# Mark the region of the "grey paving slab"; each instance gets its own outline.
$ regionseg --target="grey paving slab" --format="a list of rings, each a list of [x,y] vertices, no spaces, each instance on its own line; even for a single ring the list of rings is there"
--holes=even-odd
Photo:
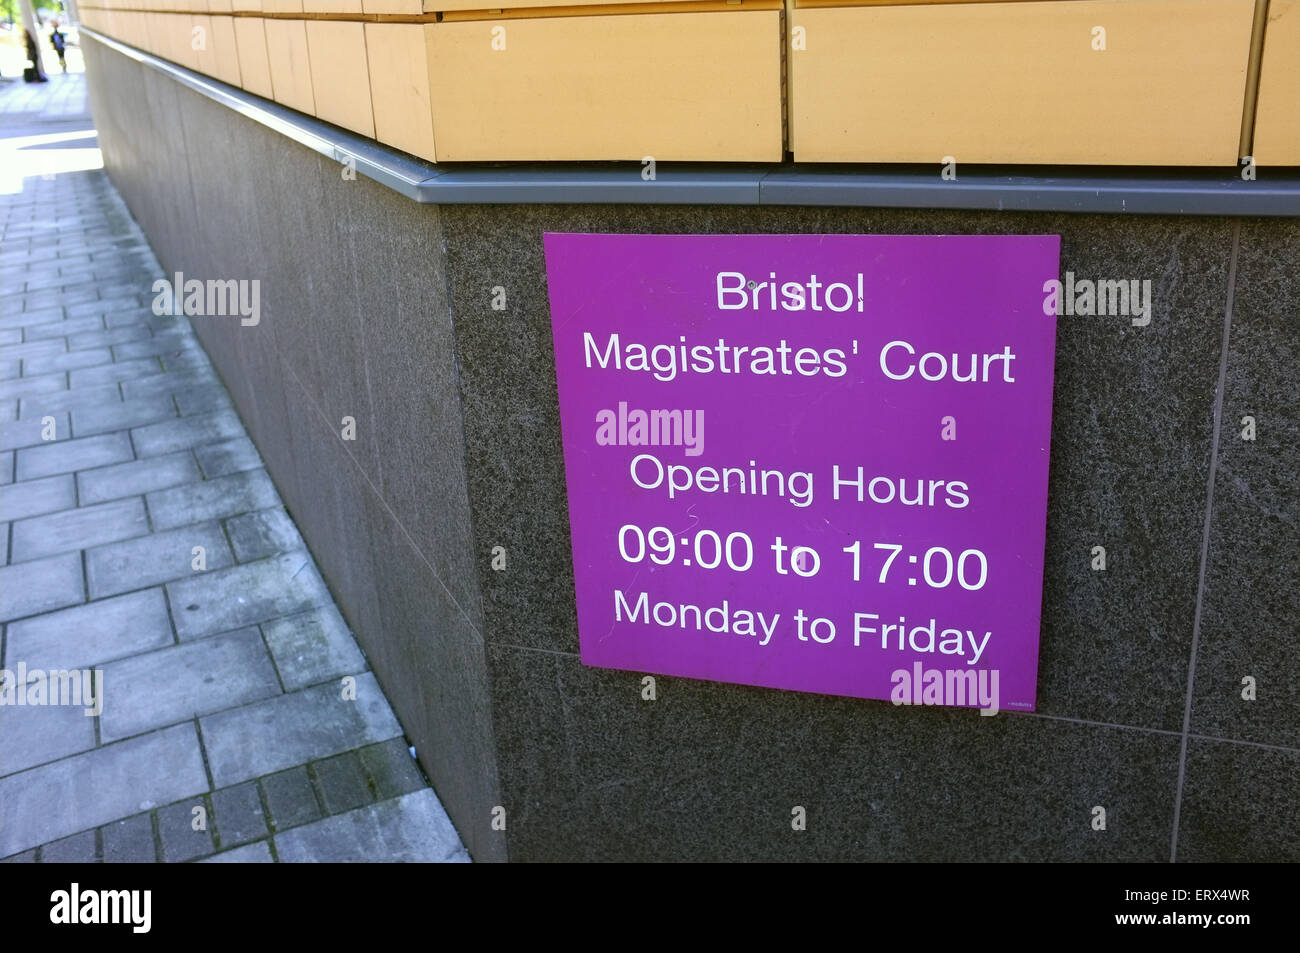
[[[123,391],[128,399],[138,399],[179,394],[196,387],[213,386],[220,386],[220,380],[212,368],[189,368],[150,376],[123,382]]]
[[[22,360],[22,369],[24,374],[41,374],[93,366],[113,361],[111,353],[107,348],[63,352],[47,356],[27,358]]]
[[[209,478],[227,475],[231,473],[263,467],[263,462],[253,442],[244,435],[236,438],[196,447],[193,452],[205,475]]]
[[[149,298],[146,294],[152,282],[141,280],[138,292],[118,295],[110,298],[98,298],[64,307],[69,318],[87,315],[102,315],[127,310],[135,310],[146,304]]]
[[[419,791],[315,822],[275,836],[275,843],[281,862],[469,862],[453,825],[430,788]]]
[[[28,327],[24,329],[24,341],[31,341],[61,338],[72,334],[93,331],[102,329],[104,325],[102,318],[95,316],[85,316],[56,322],[46,323]]]
[[[323,814],[314,786],[308,775],[305,764],[269,775],[259,780],[270,814],[270,824],[275,831],[283,831],[320,818]]]
[[[86,573],[91,598],[99,598],[184,578],[207,576],[231,565],[234,560],[219,523],[212,522],[180,528],[86,550]],[[195,547],[202,547],[206,570],[195,570]],[[205,634],[238,628],[239,624],[210,628]]]
[[[204,798],[194,798],[160,809],[157,813],[157,821],[162,860],[169,862],[181,862],[211,854],[214,850],[209,809]]]
[[[371,673],[355,677],[356,700],[345,699],[341,684],[327,684],[276,697],[199,719],[215,786],[222,787],[401,735],[401,729]],[[262,739],[258,745],[248,745],[248,738]]]
[[[0,859],[0,863],[36,863],[36,850],[32,849],[6,858]]]
[[[103,666],[104,709],[100,719],[101,739],[108,742],[187,719],[280,694],[280,684],[258,630],[250,628],[198,641],[171,646]]]
[[[331,814],[337,814],[363,806],[374,800],[365,772],[355,751],[351,751],[313,763],[311,770],[315,775],[317,787],[327,812]]]
[[[41,846],[41,863],[68,863],[83,864],[96,862],[97,854],[95,831],[90,830]]]
[[[102,386],[83,388],[25,397],[20,399],[19,412],[19,421],[38,418],[50,414],[57,414],[82,407],[93,406],[122,401],[119,384],[108,384]],[[59,434],[70,434],[70,429],[60,428]]]
[[[379,800],[413,792],[427,786],[424,778],[404,739],[398,738],[361,749],[359,755],[362,764],[373,783]]]
[[[265,469],[238,473],[185,486],[150,493],[146,497],[154,527],[161,530],[212,519],[223,518],[275,506],[280,502],[278,494]]]
[[[68,372],[70,384],[73,388],[98,385],[144,377],[162,373],[161,363],[155,358],[145,358],[116,362],[111,364],[75,370]]]
[[[78,471],[131,460],[134,456],[130,439],[126,431],[49,443],[45,445],[24,448],[17,450],[17,477],[19,481]]]
[[[173,644],[172,630],[163,589],[155,587],[32,617],[8,625],[5,664],[23,658],[30,667],[45,669],[71,669],[87,667]]]
[[[364,671],[365,660],[338,609],[332,604],[307,612],[272,620],[262,624],[263,634],[287,690],[293,690],[330,679]]]
[[[206,791],[208,786],[194,724],[188,723],[103,747],[0,779],[0,856],[6,856]]]
[[[140,323],[147,323],[152,314],[149,308],[136,306],[136,307],[113,311],[104,315],[105,324],[109,327],[114,327],[132,325]]]
[[[234,407],[223,385],[222,384],[197,385],[176,391],[173,398],[181,414],[187,416],[213,412]]]
[[[254,843],[220,853],[198,862],[202,863],[274,863],[268,841],[259,841]]]
[[[15,359],[23,359],[40,356],[49,356],[65,352],[68,348],[62,340],[53,339],[0,346],[0,359],[8,360]],[[62,386],[66,386],[66,378],[61,378],[64,382]],[[45,377],[51,375],[37,375],[37,377]]]
[[[120,360],[156,356],[161,358],[188,350],[202,350],[196,335],[187,330],[178,332],[154,335],[151,339],[125,343],[113,346],[112,351],[115,359]]]
[[[129,399],[122,402],[77,407],[72,410],[72,421],[73,433],[77,437],[134,427],[176,417],[177,411],[173,400],[167,397],[136,400]]]
[[[156,861],[156,852],[152,816],[146,812],[111,823],[100,828],[102,847],[102,858],[105,863],[151,863]]]
[[[135,497],[17,521],[13,522],[10,561],[16,563],[143,535],[150,531],[142,498]]]
[[[83,602],[85,597],[80,553],[68,553],[0,568],[0,621],[9,621]]]
[[[177,633],[182,640],[198,638],[330,604],[332,600],[326,587],[308,553],[304,550],[215,571],[167,584]]]
[[[192,370],[211,369],[213,365],[207,355],[199,348],[172,352],[167,352],[160,356],[165,368],[169,372]]]
[[[283,507],[274,507],[230,518],[224,522],[237,561],[245,562],[306,547],[295,525]]]
[[[70,473],[41,479],[30,480],[0,487],[0,520],[13,520],[52,512],[76,506],[75,480]]]
[[[65,318],[63,308],[59,306],[54,306],[41,309],[7,314],[0,318],[0,328],[18,328],[61,320]]]
[[[232,411],[224,411],[211,414],[186,417],[133,429],[131,433],[138,457],[155,456],[230,438],[244,435],[244,430],[238,416]]]
[[[68,349],[73,350],[95,347],[101,347],[145,339],[152,337],[152,333],[147,326],[137,325],[82,333],[71,335],[68,339]]]
[[[61,372],[27,377],[23,377],[0,381],[0,399],[16,398],[65,390],[67,387],[65,374]]]
[[[123,463],[80,472],[76,475],[79,497],[83,505],[139,494],[198,481],[203,478],[192,453],[188,451],[180,451],[172,454]]]
[[[217,836],[220,846],[226,849],[266,837],[269,831],[257,783],[250,781],[236,786],[217,790],[211,795]]]
[[[83,707],[68,705],[8,705],[0,706],[0,777],[11,774],[93,748],[96,744],[94,718],[86,715]],[[6,661],[5,667],[13,673],[19,661],[27,662],[27,671],[41,670],[20,655]]]
[[[55,441],[71,439],[70,416],[64,412],[51,412],[52,421],[44,420],[39,418],[23,419],[20,411],[20,420],[0,424],[0,449],[8,450],[26,447],[43,446]]]
[[[21,372],[21,360],[15,359],[0,359],[0,380],[6,380],[18,377]]]

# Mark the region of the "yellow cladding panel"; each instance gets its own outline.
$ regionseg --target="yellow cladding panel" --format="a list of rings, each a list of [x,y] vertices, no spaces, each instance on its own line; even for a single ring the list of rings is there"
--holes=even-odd
[[[301,0],[303,11],[307,13],[354,13],[359,14],[363,12],[363,5],[362,0]]]
[[[422,0],[362,0],[363,12],[367,14],[398,14],[419,16],[424,12]]]
[[[425,33],[432,25],[381,23],[366,23],[365,28],[368,67],[376,138],[383,143],[432,161],[436,161]]]
[[[158,56],[166,58],[168,53],[164,42],[165,36],[165,31],[163,23],[164,15],[152,12],[145,14],[145,27],[144,34],[147,41],[145,47],[148,51]]]
[[[257,95],[270,99],[274,97],[263,22],[261,18],[241,17],[233,19],[240,71],[242,88]]]
[[[210,17],[205,15],[185,15],[185,29],[190,30],[189,42],[193,57],[191,68],[205,75],[215,76],[217,67],[216,56],[216,43]]]
[[[779,10],[743,10],[729,11],[440,22],[428,30],[434,126],[439,161],[484,160],[658,160],[775,161],[782,157]]]
[[[314,116],[315,107],[308,55],[308,47],[304,21],[297,20],[267,19],[263,21],[272,82],[274,101]]]
[[[208,0],[208,7],[211,12],[216,13],[230,12],[232,9],[232,0]]]
[[[235,11],[241,11],[245,12],[249,11],[260,12],[263,10],[263,0],[232,0],[232,9]]]
[[[303,12],[303,0],[262,0],[262,10],[266,12],[289,13],[298,13]]]
[[[940,162],[949,155],[959,163],[1018,163],[1236,165],[1255,0],[1057,0],[1053,2],[974,3],[794,9],[793,32],[803,29],[805,49],[790,49],[793,150],[796,162]]]
[[[1300,165],[1300,0],[1271,0],[1266,29],[1255,124],[1253,154],[1259,165]]]
[[[215,54],[215,77],[231,85],[241,86],[241,78],[237,45],[234,29],[234,17],[215,15],[211,18],[211,32],[210,36]]]
[[[317,117],[368,137],[375,137],[364,28],[362,22],[332,21],[308,21],[306,25],[312,85]]]
[[[198,63],[198,55],[193,45],[194,38],[193,29],[196,25],[195,18],[187,14],[170,13],[163,15],[165,33],[169,59],[192,70],[197,69]]]
[[[674,0],[498,0],[492,4],[482,0],[422,0],[424,11],[428,13],[439,12],[498,10],[548,7],[555,8],[579,6],[641,4],[647,4],[665,2],[674,2]]]

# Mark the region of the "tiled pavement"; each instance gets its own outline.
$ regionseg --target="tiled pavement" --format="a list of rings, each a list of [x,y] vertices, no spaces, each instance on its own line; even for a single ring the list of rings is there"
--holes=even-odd
[[[457,835],[410,754],[398,724],[186,319],[152,314],[152,283],[162,270],[102,170],[24,177],[21,192],[0,195],[0,667],[10,672],[0,703],[0,858],[19,861],[169,861],[468,860]],[[27,88],[0,85],[0,151],[17,130],[30,136],[43,108]],[[86,670],[101,672],[103,711],[87,715],[87,698],[63,705],[39,704],[79,686],[61,675]]]

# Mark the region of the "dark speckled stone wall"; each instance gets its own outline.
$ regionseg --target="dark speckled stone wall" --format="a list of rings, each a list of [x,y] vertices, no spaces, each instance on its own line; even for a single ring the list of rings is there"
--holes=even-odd
[[[481,573],[503,797],[513,813],[511,859],[742,859],[1124,860],[1300,858],[1296,664],[1300,625],[1299,451],[1300,227],[1295,222],[848,209],[484,206],[443,208],[465,419],[471,502],[479,551],[504,544],[513,556],[509,573]],[[640,700],[640,674],[586,669],[578,660],[563,471],[541,236],[544,231],[728,233],[1056,233],[1062,235],[1062,269],[1082,278],[1150,278],[1155,301],[1151,325],[1135,328],[1127,318],[1063,317],[1059,323],[1038,713],[981,716],[661,677],[655,703]],[[1261,436],[1246,444],[1225,421],[1220,438],[1211,556],[1198,618],[1198,598],[1234,235],[1241,228],[1224,418],[1257,415]],[[1241,699],[1240,676],[1254,673],[1262,687],[1256,702]],[[489,308],[495,284],[509,291],[508,313]],[[808,830],[791,831],[793,805],[808,808]],[[1107,571],[1090,568],[1094,545],[1107,548]],[[1104,833],[1088,824],[1097,804],[1108,811]]]
[[[94,103],[109,169],[166,265],[199,274],[263,278],[266,316],[260,329],[198,328],[475,859],[599,859],[1170,860],[1300,859],[1300,687],[1300,221],[834,209],[592,206],[418,206],[364,179],[343,183],[334,164],[90,43],[92,75],[115,91]],[[1038,712],[992,717],[662,677],[655,703],[641,701],[640,674],[586,668],[579,663],[562,455],[541,236],[544,231],[652,232],[1053,233],[1062,235],[1062,268],[1082,278],[1150,278],[1156,303],[1150,326],[1134,328],[1127,318],[1063,317],[1059,323]],[[344,445],[336,434],[341,415],[357,417],[358,441]],[[490,570],[490,551],[500,544],[510,555],[505,573]],[[490,809],[506,806],[507,832],[490,832]],[[792,806],[808,809],[807,831],[791,831]],[[1094,545],[1107,548],[1108,571],[1090,569]],[[1257,418],[1257,440],[1242,441],[1240,419]],[[507,289],[508,310],[492,311],[492,288]],[[1258,699],[1242,700],[1241,679],[1257,679]],[[1095,805],[1107,809],[1107,830],[1090,827]]]

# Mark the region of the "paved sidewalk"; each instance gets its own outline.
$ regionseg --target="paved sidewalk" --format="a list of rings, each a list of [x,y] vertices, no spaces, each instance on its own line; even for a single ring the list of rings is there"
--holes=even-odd
[[[153,315],[151,283],[164,275],[145,240],[101,169],[22,177],[20,192],[0,190],[0,668],[0,855],[15,861],[306,861],[469,860],[452,825],[408,750],[402,732],[186,318]],[[34,135],[47,108],[23,84],[0,84],[0,164],[8,138]],[[84,116],[84,85],[80,103],[59,102],[60,120]],[[82,77],[60,76],[60,96]]]

